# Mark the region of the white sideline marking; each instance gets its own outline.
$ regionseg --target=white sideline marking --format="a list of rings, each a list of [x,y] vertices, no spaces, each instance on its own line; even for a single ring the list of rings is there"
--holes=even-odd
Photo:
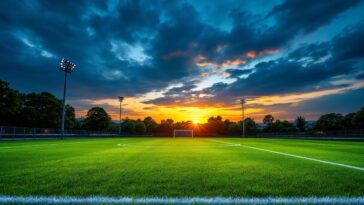
[[[332,165],[340,166],[342,167],[354,169],[362,171],[364,171],[364,168],[360,167],[354,166],[338,163],[313,158],[301,156],[299,155],[291,154],[277,151],[260,148],[251,146],[243,145],[241,146],[243,147],[258,150],[273,153],[288,156],[302,159],[309,160],[317,162],[324,163]],[[213,141],[228,144],[233,144],[227,142],[216,140],[210,140]]]
[[[157,197],[143,197],[139,198],[127,197],[100,197],[96,196],[92,197],[47,197],[25,196],[26,197],[18,196],[0,196],[0,203],[39,204],[364,204],[364,197],[300,197],[280,198],[276,197],[258,198],[243,198],[221,197],[183,197],[179,198]]]
[[[244,145],[243,147],[244,147],[257,150],[269,152],[282,155],[304,159],[318,162],[333,165],[349,168],[358,170],[363,171],[364,171],[364,168],[360,167],[354,166],[338,163],[313,158],[301,156],[299,155],[292,154],[281,152],[265,149],[256,147],[248,146]]]

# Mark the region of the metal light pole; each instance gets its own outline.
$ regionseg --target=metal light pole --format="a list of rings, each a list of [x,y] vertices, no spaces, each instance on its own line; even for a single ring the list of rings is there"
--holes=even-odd
[[[120,103],[119,118],[119,135],[121,135],[121,116],[122,106],[122,102],[124,99],[124,97],[119,96],[118,98]]]
[[[67,78],[67,74],[71,74],[74,70],[76,66],[75,64],[70,61],[63,58],[62,58],[60,62],[60,69],[65,72],[64,85],[63,95],[62,108],[62,113],[61,130],[61,139],[65,138],[64,137],[65,118],[65,106],[66,94]]]
[[[246,99],[242,99],[240,100],[242,107],[242,137],[245,137],[245,124],[244,119],[245,121],[244,112],[244,105],[246,101],[244,100]]]

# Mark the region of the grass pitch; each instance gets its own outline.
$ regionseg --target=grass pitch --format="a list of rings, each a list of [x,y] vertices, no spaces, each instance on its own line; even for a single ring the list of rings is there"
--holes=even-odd
[[[214,197],[218,196],[233,197],[279,197],[364,196],[364,142],[348,142],[272,139],[209,138],[209,139],[193,138],[174,139],[168,138],[108,138],[106,139],[82,139],[0,142],[0,195],[17,196],[115,196],[142,197]],[[311,159],[324,161],[312,161]]]

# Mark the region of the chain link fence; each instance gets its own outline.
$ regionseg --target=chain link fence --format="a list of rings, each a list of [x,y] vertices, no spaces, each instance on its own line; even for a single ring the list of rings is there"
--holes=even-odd
[[[23,138],[30,137],[48,137],[52,138],[61,136],[60,135],[61,131],[60,129],[44,128],[40,128],[20,127],[4,126],[0,126],[0,138],[20,138],[25,137]],[[67,137],[76,136],[81,136],[79,137],[86,136],[118,136],[118,133],[114,132],[93,131],[85,130],[65,130],[65,136]]]
[[[275,138],[273,137],[282,138],[301,138],[326,139],[330,138],[355,139],[360,139],[364,140],[364,130],[360,129],[354,130],[340,130],[336,131],[314,132],[269,132],[247,133],[245,137],[268,138]],[[0,126],[0,138],[53,138],[60,137],[61,129],[41,128],[19,127],[5,126]],[[92,131],[86,130],[65,130],[65,137],[115,137],[120,136],[117,132]],[[130,133],[122,132],[121,136],[141,137],[172,137],[174,133]],[[195,137],[241,137],[241,133],[229,134],[222,135],[220,134],[208,134],[196,133]]]

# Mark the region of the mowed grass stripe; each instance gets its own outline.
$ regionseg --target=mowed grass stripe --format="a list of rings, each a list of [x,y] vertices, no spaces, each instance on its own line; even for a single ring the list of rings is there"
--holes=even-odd
[[[190,139],[152,138],[116,138],[112,139],[82,139],[88,144],[77,144],[65,146],[52,146],[39,148],[27,147],[16,149],[3,149],[0,155],[0,195],[11,196],[39,196],[82,197],[97,196],[118,197],[122,196],[129,197],[214,197],[218,196],[227,197],[305,197],[315,196],[322,197],[353,197],[364,196],[364,175],[359,171],[352,169],[343,169],[337,166],[325,165],[304,160],[298,160],[292,157],[288,158],[279,155],[252,149],[244,149],[215,142],[201,138]],[[263,144],[255,143],[255,139],[223,139],[234,144],[239,143],[263,148]],[[136,144],[142,146],[117,147],[120,143]],[[287,140],[287,144],[304,143],[303,141]],[[339,160],[342,156],[330,151],[328,155],[336,155]],[[268,142],[264,148],[273,149]],[[281,151],[278,146],[274,150]],[[4,147],[12,143],[5,143]],[[34,144],[42,144],[35,141]],[[302,150],[296,150],[296,154]]]
[[[100,143],[100,141],[96,139],[89,141],[85,141],[91,139],[68,139],[66,140],[56,140],[56,143],[46,143],[43,141],[39,144],[34,144],[40,142],[38,140],[27,143],[19,145],[9,146],[0,146],[0,149],[11,149],[33,147],[53,146],[66,145],[81,144],[96,143]],[[106,142],[112,140],[116,140],[114,139],[102,139],[101,143],[102,142]],[[119,140],[123,140],[122,137],[121,139],[117,139]],[[48,141],[49,140],[45,141],[48,142]],[[13,144],[15,143],[13,142],[12,142]],[[81,141],[78,140],[83,140]],[[74,141],[72,142],[69,141]]]

